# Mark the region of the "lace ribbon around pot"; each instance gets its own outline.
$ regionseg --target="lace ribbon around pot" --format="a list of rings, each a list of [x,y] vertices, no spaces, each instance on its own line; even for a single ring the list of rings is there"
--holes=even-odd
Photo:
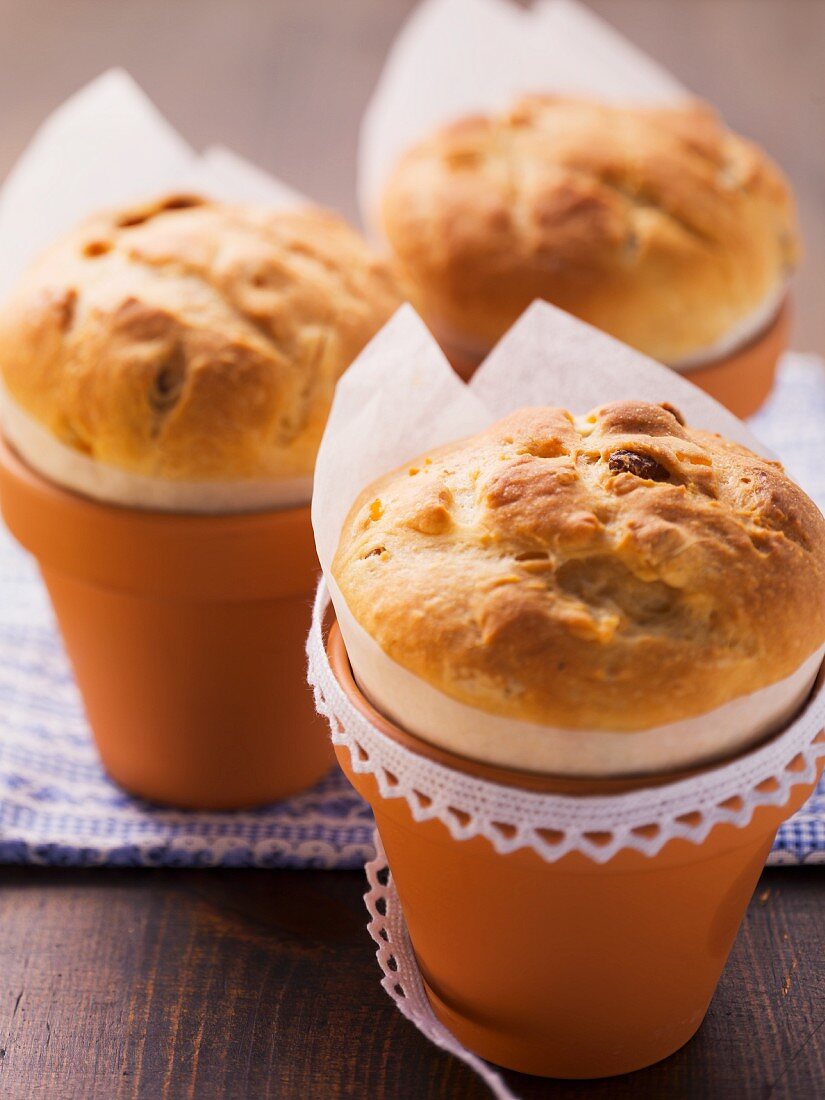
[[[784,806],[794,785],[814,783],[819,758],[825,756],[825,677],[822,672],[804,709],[782,733],[745,755],[687,779],[619,794],[591,796],[557,795],[524,790],[469,776],[426,758],[397,743],[370,723],[350,702],[331,669],[326,651],[323,624],[331,601],[323,578],[318,587],[308,643],[309,681],[314,688],[317,709],[329,719],[334,744],[348,747],[354,772],[373,774],[383,798],[405,798],[415,821],[439,819],[457,841],[483,835],[500,854],[529,847],[550,863],[571,852],[580,852],[598,864],[606,862],[621,850],[633,849],[652,857],[671,839],[682,838],[700,844],[717,824],[747,825],[758,806]]]

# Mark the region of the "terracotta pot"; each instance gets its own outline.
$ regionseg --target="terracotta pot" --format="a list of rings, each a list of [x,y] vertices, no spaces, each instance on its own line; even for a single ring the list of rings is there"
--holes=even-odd
[[[326,722],[315,713],[311,691],[306,685],[304,643],[308,627],[317,566],[308,506],[256,514],[208,516],[153,512],[98,503],[56,486],[36,474],[4,443],[0,441],[0,505],[10,531],[35,557],[49,592],[103,763],[111,777],[134,795],[182,807],[220,809],[241,808],[282,798],[317,781],[333,763]]]
[[[759,807],[748,826],[716,825],[702,844],[673,839],[655,857],[625,850],[600,865],[579,852],[567,854],[551,864],[527,848],[500,855],[484,837],[456,841],[439,820],[416,822],[404,798],[383,798],[373,777],[353,771],[347,748],[337,748],[339,762],[354,786],[371,803],[434,1013],[464,1045],[490,1061],[522,1072],[564,1078],[593,1078],[630,1072],[666,1058],[689,1040],[701,1024],[779,824],[799,808],[813,790],[811,783],[793,786],[790,800],[781,807]],[[559,780],[478,764],[427,744],[378,715],[355,684],[340,634],[334,626],[327,646],[333,670],[350,701],[390,738],[457,771],[547,793],[603,793],[651,782]]]
[[[788,347],[790,328],[790,308],[787,300],[770,326],[748,344],[727,356],[707,365],[685,371],[683,376],[712,396],[742,420],[752,415],[761,407],[773,387],[778,360]],[[445,351],[453,367],[463,380],[468,381],[485,357],[445,347]]]

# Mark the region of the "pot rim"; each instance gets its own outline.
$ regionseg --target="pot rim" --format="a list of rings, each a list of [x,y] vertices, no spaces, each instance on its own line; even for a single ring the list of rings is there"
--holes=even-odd
[[[764,327],[744,343],[725,354],[709,361],[685,368],[677,372],[693,382],[697,377],[711,378],[716,374],[749,366],[753,356],[762,352],[765,348],[773,343],[777,344],[777,357],[787,344],[791,318],[791,306],[790,295],[786,294],[773,316]]]
[[[276,514],[309,512],[310,504],[291,505],[280,508],[262,508],[246,511],[231,511],[214,513],[146,508],[97,499],[61,485],[43,476],[23,458],[9,440],[0,431],[0,464],[8,467],[8,472],[44,498],[58,498],[69,502],[78,509],[90,513],[106,513],[110,518],[113,514],[150,525],[167,526],[175,525],[197,527],[207,529],[211,526],[222,526],[234,525],[240,528],[253,525],[256,520]]]
[[[376,709],[363,693],[355,678],[337,620],[331,624],[327,640],[327,653],[332,671],[351,704],[385,735],[406,749],[429,760],[467,775],[494,783],[539,793],[588,796],[621,794],[644,788],[661,787],[707,773],[746,756],[770,741],[771,737],[720,760],[690,768],[642,776],[604,778],[559,776],[531,772],[473,760],[435,745],[395,724]],[[780,736],[781,730],[772,736]]]
[[[763,327],[743,343],[726,353],[711,360],[677,370],[666,363],[662,364],[688,380],[695,382],[698,377],[711,381],[719,374],[725,375],[731,370],[737,370],[750,365],[753,356],[761,354],[764,348],[777,342],[777,356],[786,345],[791,321],[791,295],[789,291],[782,299],[776,311]],[[480,351],[445,339],[440,341],[448,356],[460,360],[465,370],[470,375],[482,364],[495,345]]]
[[[309,603],[318,572],[309,504],[259,512],[215,514],[177,513],[136,508],[94,500],[51,482],[29,466],[0,434],[0,503],[8,528],[21,544],[36,557],[42,569],[97,585],[149,596],[200,600],[280,598],[303,595]]]

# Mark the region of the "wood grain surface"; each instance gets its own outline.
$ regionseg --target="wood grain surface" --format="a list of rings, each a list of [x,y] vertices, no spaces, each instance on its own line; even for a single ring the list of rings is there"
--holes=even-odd
[[[429,1045],[400,1015],[380,987],[378,968],[364,926],[362,875],[351,872],[94,871],[6,869],[0,873],[0,1095],[5,1098],[239,1098],[269,1097],[290,1100],[374,1097],[396,1100],[481,1099],[488,1094],[467,1069]],[[761,1098],[816,1099],[825,1076],[825,874],[814,869],[765,872],[706,1020],[696,1039],[659,1066],[609,1082],[564,1083],[507,1075],[523,1098]]]
[[[434,1049],[400,1016],[381,989],[364,921],[361,875],[330,872],[115,872],[0,868],[0,1098],[22,1098],[277,1098],[281,1100],[480,1098],[487,1093],[462,1066]],[[68,94],[112,64],[128,67],[174,124],[198,147],[216,141],[227,143],[314,197],[354,217],[354,153],[358,122],[392,36],[412,4],[401,0],[0,0],[0,177],[10,167],[40,120]],[[825,4],[819,0],[600,0],[591,4],[700,94],[715,102],[731,124],[762,142],[784,166],[796,186],[807,244],[807,261],[797,284],[797,346],[825,353],[825,312],[821,304],[825,251]],[[704,1026],[690,1046],[657,1067],[615,1081],[579,1084],[509,1078],[523,1097],[782,1098],[806,1100],[825,1095],[825,868],[765,873]]]

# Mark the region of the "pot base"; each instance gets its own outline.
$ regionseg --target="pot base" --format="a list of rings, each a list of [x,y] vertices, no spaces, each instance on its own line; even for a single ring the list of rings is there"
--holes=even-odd
[[[593,1068],[583,1072],[581,1061],[558,1054],[551,1040],[547,1053],[536,1053],[544,1044],[542,1035],[538,1041],[521,1036],[508,1037],[495,1033],[481,1023],[469,1019],[450,1008],[424,979],[423,984],[432,1009],[440,1021],[463,1046],[485,1060],[504,1069],[534,1076],[564,1080],[595,1080],[625,1075],[647,1068],[671,1056],[692,1040],[701,1027],[706,1012],[687,1022],[682,1035],[674,1036],[650,1048],[645,1054],[616,1055],[614,1059],[606,1058],[601,1065],[601,1071]]]

